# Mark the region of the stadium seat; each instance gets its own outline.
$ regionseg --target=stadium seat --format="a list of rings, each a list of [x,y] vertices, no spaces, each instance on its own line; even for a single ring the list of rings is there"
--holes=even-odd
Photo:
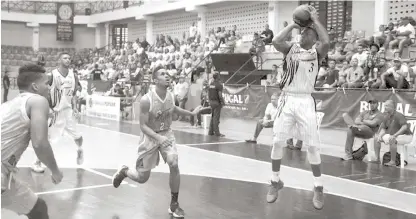
[[[413,133],[413,136],[412,141],[406,144],[402,145],[398,145],[398,149],[400,146],[401,150],[401,154],[400,159],[401,157],[401,162],[400,164],[402,169],[404,166],[404,161],[407,160],[408,160],[408,148],[413,147],[415,151],[416,149],[416,120],[409,120],[408,122]],[[413,156],[416,157],[416,150],[415,153]]]

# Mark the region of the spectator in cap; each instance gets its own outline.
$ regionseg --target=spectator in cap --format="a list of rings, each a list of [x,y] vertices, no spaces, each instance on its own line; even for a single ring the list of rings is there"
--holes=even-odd
[[[342,160],[353,160],[353,154],[352,156],[353,150],[354,138],[357,137],[365,139],[369,139],[373,137],[378,132],[379,127],[383,120],[383,115],[378,109],[378,100],[373,98],[368,101],[369,106],[369,110],[364,111],[354,120],[346,113],[343,114],[343,118],[348,127],[346,143],[345,144],[345,154]],[[374,142],[375,144],[378,142]]]
[[[400,58],[395,58],[393,61],[393,67],[389,68],[386,72],[381,75],[381,84],[380,89],[392,88],[401,89],[409,89],[410,87],[409,82],[408,82],[410,79],[409,70],[407,66],[402,64],[402,62]]]

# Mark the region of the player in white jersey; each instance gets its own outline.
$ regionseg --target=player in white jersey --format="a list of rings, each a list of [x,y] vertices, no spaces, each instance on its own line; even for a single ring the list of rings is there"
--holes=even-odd
[[[170,85],[170,77],[166,70],[162,68],[155,68],[153,75],[153,79],[155,83],[155,90],[151,90],[141,98],[140,105],[140,124],[142,135],[138,150],[138,156],[134,168],[130,168],[123,166],[113,175],[113,184],[115,188],[119,187],[123,180],[127,177],[139,183],[145,183],[150,177],[151,170],[157,166],[160,158],[159,153],[170,168],[170,178],[169,182],[171,190],[172,197],[170,206],[168,210],[175,218],[184,218],[184,212],[179,206],[178,197],[180,182],[180,175],[178,165],[178,155],[176,147],[174,135],[170,127],[174,113],[186,116],[193,116],[197,114],[198,110],[192,112],[182,109],[175,105],[175,99],[173,93],[167,90]]]
[[[82,145],[83,139],[76,127],[77,123],[74,119],[74,114],[73,105],[75,106],[76,100],[76,95],[75,95],[79,85],[78,79],[73,70],[69,68],[71,63],[71,56],[67,53],[61,53],[59,57],[59,62],[60,66],[56,69],[53,70],[50,76],[50,83],[51,87],[50,94],[50,101],[52,116],[49,126],[50,126],[50,139],[52,144],[56,143],[62,136],[66,133],[73,138],[78,147],[77,154],[77,164],[81,165],[83,161],[83,154]],[[39,160],[37,160],[32,169],[36,172],[43,172],[44,168]],[[76,115],[78,113],[75,107],[74,107]]]
[[[307,155],[315,179],[314,188],[313,204],[316,209],[322,209],[324,204],[323,185],[321,179],[321,160],[319,150],[320,144],[317,124],[315,102],[311,94],[314,90],[317,75],[320,61],[326,57],[329,47],[329,37],[323,25],[319,22],[318,17],[314,8],[309,6],[313,28],[309,26],[301,29],[301,38],[299,43],[291,44],[285,41],[288,34],[291,34],[294,28],[300,28],[297,24],[293,24],[286,27],[273,39],[273,43],[276,49],[284,54],[284,63],[283,67],[284,71],[281,85],[282,93],[278,102],[278,113],[274,123],[273,130],[274,134],[273,141],[273,146],[271,154],[272,164],[272,176],[270,188],[267,197],[267,201],[271,203],[275,202],[278,196],[278,192],[282,189],[284,184],[280,178],[280,172],[281,160],[283,156],[283,149],[286,140],[298,135],[307,147]]]
[[[14,173],[18,170],[16,166],[22,155],[31,141],[36,154],[39,158],[52,172],[52,179],[54,183],[58,183],[62,181],[63,176],[56,163],[53,151],[48,140],[48,126],[49,104],[46,98],[49,90],[48,78],[43,67],[31,64],[21,67],[17,78],[17,82],[20,92],[18,96],[0,106],[1,124],[1,159],[2,163],[1,172],[1,207],[15,212],[20,215],[25,215],[30,219],[49,219],[46,202],[37,196],[31,189],[18,179],[14,177]]]

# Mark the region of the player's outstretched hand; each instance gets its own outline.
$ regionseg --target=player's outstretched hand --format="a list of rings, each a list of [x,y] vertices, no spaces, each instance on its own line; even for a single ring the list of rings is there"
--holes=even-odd
[[[58,184],[62,181],[63,177],[63,174],[61,170],[60,170],[56,173],[52,173],[51,179],[52,177],[52,181],[54,184]]]
[[[199,106],[195,108],[192,112],[193,115],[197,115],[200,111],[202,107],[203,106]]]

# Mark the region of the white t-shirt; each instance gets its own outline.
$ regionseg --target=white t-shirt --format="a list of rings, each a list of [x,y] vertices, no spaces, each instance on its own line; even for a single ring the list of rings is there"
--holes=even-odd
[[[393,74],[395,80],[398,80],[400,76],[402,76],[408,81],[410,81],[410,77],[409,70],[407,66],[402,64],[400,68],[401,69],[396,70],[395,67],[392,67],[387,70],[387,72]]]
[[[272,121],[274,121],[276,117],[277,113],[277,107],[275,107],[272,103],[268,103],[267,107],[266,107],[264,119],[268,119],[267,117],[270,115]]]
[[[361,54],[357,53],[355,53],[352,57],[352,59],[356,58],[358,61],[358,66],[363,67],[367,59],[368,55],[368,53],[364,51]]]
[[[401,33],[408,31],[411,31],[411,34],[409,36],[410,39],[414,39],[415,37],[415,28],[409,23],[405,26],[399,26],[398,28],[398,32]],[[396,38],[400,39],[404,39],[407,37],[403,36],[399,36]]]

